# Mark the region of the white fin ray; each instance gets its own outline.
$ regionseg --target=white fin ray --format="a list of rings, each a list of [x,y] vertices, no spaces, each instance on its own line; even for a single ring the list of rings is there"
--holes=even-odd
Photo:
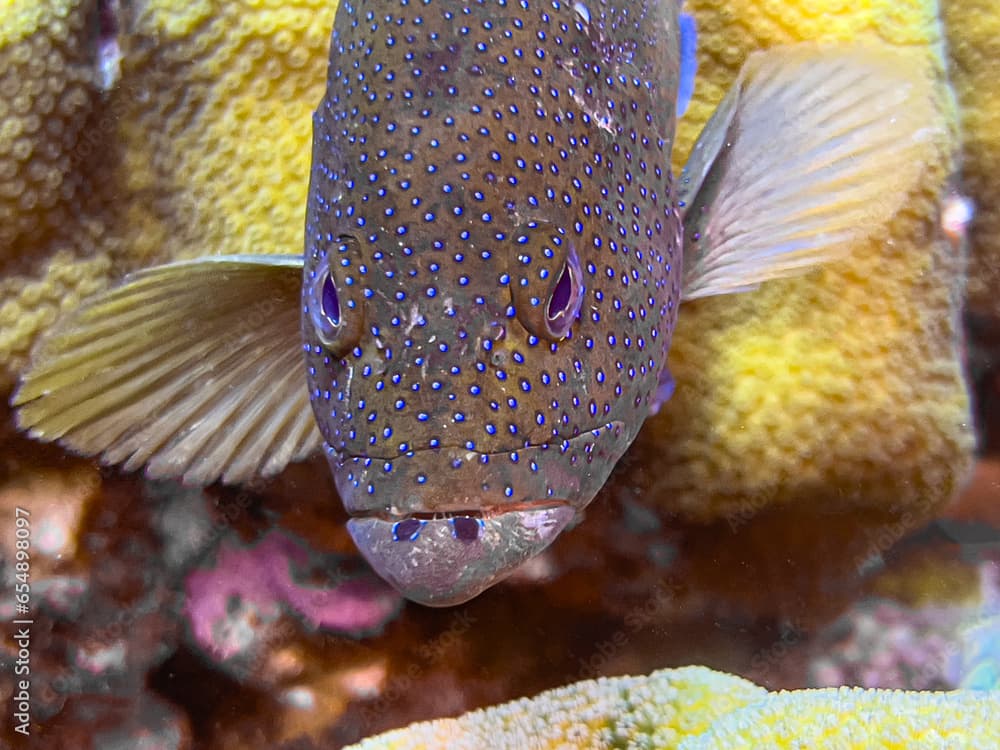
[[[134,372],[134,387],[107,388],[104,393],[104,412],[94,419],[87,433],[94,440],[107,440],[110,447],[105,452],[105,459],[110,463],[129,461],[128,470],[136,469],[196,419],[197,414],[191,411],[191,402],[194,397],[210,404],[214,397],[214,389],[196,389],[198,378],[204,376],[204,369],[197,365],[190,366],[185,373],[178,372],[171,357],[165,355],[155,367],[141,368]],[[177,350],[176,354],[184,356],[192,363],[199,355],[208,356],[211,352],[211,341],[208,346]],[[170,403],[173,407],[153,422],[145,418],[163,403]],[[119,440],[127,431],[128,441]],[[113,437],[117,445],[110,444]],[[175,476],[167,473],[159,476]]]
[[[69,315],[42,339],[12,401],[20,427],[39,440],[54,441],[84,455],[100,455],[105,463],[123,463],[127,471],[145,467],[150,478],[181,478],[189,484],[238,483],[280,472],[289,462],[302,459],[319,448],[322,440],[310,409],[301,351],[300,320],[301,256],[233,256],[184,261],[141,271],[127,278],[123,285],[99,295]]]
[[[754,54],[749,58],[735,84],[699,138],[679,183],[685,232],[683,297],[687,299],[752,289],[764,281],[798,274],[846,254],[851,244],[879,229],[897,212],[920,178],[928,143],[941,136],[945,125],[934,103],[934,82],[914,59],[888,49],[857,45],[829,47],[806,43]]]
[[[251,429],[263,430],[268,444],[275,439],[278,425],[269,422],[284,404],[268,398],[260,399],[248,394],[236,367],[229,363],[229,372],[213,383],[212,393],[218,396],[211,400],[191,394],[177,406],[192,417],[162,449],[148,459],[148,469],[160,475],[183,476],[190,483],[201,484],[213,481],[217,465],[227,466],[223,479],[231,482],[236,474],[233,466],[241,457],[236,453],[241,444],[252,437]],[[294,362],[281,361],[289,350],[287,339],[284,344],[260,351],[261,364],[256,373],[256,380],[280,393],[282,384],[277,380],[285,374],[295,375],[297,389],[304,389],[304,368],[299,347],[292,347]],[[258,473],[255,468],[249,475],[239,475],[234,481],[245,481]],[[244,457],[240,464],[256,463],[258,456]],[[215,459],[210,462],[202,460],[207,454]]]
[[[212,465],[228,464],[232,456],[224,447],[230,437],[237,434],[241,426],[237,423],[246,412],[253,412],[265,407],[270,410],[277,406],[268,399],[250,398],[243,388],[244,377],[240,370],[239,353],[235,353],[216,364],[222,375],[211,380],[211,386],[195,390],[184,387],[174,402],[173,417],[161,425],[147,425],[135,437],[144,447],[129,457],[109,455],[115,461],[125,461],[125,468],[131,471],[148,462],[149,470],[158,476],[184,476],[186,481],[196,484],[209,483],[214,479],[204,474],[213,470]],[[258,348],[254,353],[261,363],[256,369],[255,378],[259,383],[269,383],[274,374],[275,363],[281,363],[282,350],[288,346],[270,346]],[[200,461],[203,455],[214,455],[214,462]]]
[[[235,475],[253,474],[259,471],[265,473],[264,467],[273,464],[284,466],[292,459],[294,449],[298,440],[294,430],[297,413],[288,402],[279,405],[270,415],[263,409],[245,412],[243,422],[233,434],[243,436],[239,444],[234,446],[233,457],[230,462],[229,473]],[[294,369],[286,367],[284,363],[279,363],[285,373],[278,376],[277,388],[293,387],[296,382],[301,383],[303,375],[300,370],[301,360]],[[270,424],[273,438],[261,427]],[[300,361],[301,353],[295,350],[296,359]],[[311,431],[317,429],[310,422]],[[308,415],[312,420],[312,414],[309,410]]]

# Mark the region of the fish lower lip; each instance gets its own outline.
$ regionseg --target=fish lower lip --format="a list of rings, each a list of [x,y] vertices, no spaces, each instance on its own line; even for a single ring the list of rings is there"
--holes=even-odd
[[[488,516],[464,516],[460,514],[424,519],[412,516],[404,519],[387,520],[377,516],[355,517],[348,521],[347,527],[358,549],[377,573],[410,600],[429,606],[449,606],[467,601],[510,574],[525,561],[548,547],[576,515],[575,509],[566,503],[554,504],[549,503],[534,507],[507,508]]]

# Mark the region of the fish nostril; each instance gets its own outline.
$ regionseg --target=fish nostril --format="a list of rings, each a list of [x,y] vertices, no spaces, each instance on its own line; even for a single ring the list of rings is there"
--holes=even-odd
[[[420,519],[412,518],[395,523],[392,530],[394,541],[415,541],[426,522]]]
[[[451,519],[452,528],[452,532],[455,539],[465,542],[472,542],[477,540],[484,525],[482,519],[468,516],[458,516]]]
[[[571,247],[556,284],[550,296],[546,311],[546,317],[550,332],[558,339],[566,336],[578,314],[582,303],[583,291],[581,279],[582,275],[579,261],[575,248]]]
[[[337,290],[332,278],[328,273],[326,273],[321,292],[321,309],[323,314],[331,326],[335,327],[339,327],[341,322],[341,310]]]

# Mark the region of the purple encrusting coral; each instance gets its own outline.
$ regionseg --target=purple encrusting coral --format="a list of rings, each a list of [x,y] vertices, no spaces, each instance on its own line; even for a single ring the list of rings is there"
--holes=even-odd
[[[820,640],[826,642],[819,657],[810,666],[810,685],[817,687],[852,685],[866,688],[945,689],[953,687],[946,682],[943,667],[951,647],[951,640],[946,633],[954,631],[962,617],[959,612],[945,607],[911,608],[899,603],[885,600],[870,600],[859,604],[832,626]]]
[[[221,661],[260,646],[258,627],[274,623],[287,611],[297,614],[314,627],[353,633],[366,633],[379,630],[400,610],[401,596],[370,574],[347,578],[336,565],[329,565],[330,557],[317,555],[285,532],[273,530],[251,546],[228,540],[219,544],[214,567],[195,569],[187,578],[185,611],[196,642]],[[320,573],[321,585],[304,584],[296,573]]]
[[[817,656],[810,665],[809,684],[816,687],[854,685],[869,688],[886,688],[946,690],[961,687],[992,687],[1000,670],[1000,563],[985,560],[979,564],[980,600],[973,604],[938,605],[915,608],[890,600],[872,599],[858,603],[820,636],[817,642]]]

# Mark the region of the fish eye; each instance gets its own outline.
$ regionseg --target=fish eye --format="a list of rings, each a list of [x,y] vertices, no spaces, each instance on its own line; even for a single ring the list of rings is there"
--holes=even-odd
[[[323,273],[324,279],[322,286],[320,306],[320,312],[325,318],[327,325],[333,328],[339,327],[341,323],[341,314],[339,298],[335,283],[328,270]]]
[[[517,253],[517,261],[510,282],[514,305],[518,319],[531,334],[558,342],[567,336],[579,314],[584,294],[582,267],[575,247],[569,238],[553,236],[537,243],[528,240],[520,244]]]
[[[339,237],[340,244],[318,263],[315,269],[307,272],[304,301],[309,321],[321,343],[334,355],[341,355],[350,349],[360,338],[363,310],[360,300],[345,296],[331,267],[335,258],[356,257],[357,241],[350,237]],[[357,289],[356,285],[347,289]]]
[[[338,345],[338,335],[342,327],[343,321],[340,300],[336,283],[328,267],[324,265],[317,269],[311,283],[310,298],[308,306],[311,322],[321,342],[330,349]]]
[[[581,268],[575,247],[571,247],[560,273],[555,286],[550,295],[546,311],[546,321],[551,335],[559,339],[564,338],[568,333],[580,309],[583,297],[582,278]]]

